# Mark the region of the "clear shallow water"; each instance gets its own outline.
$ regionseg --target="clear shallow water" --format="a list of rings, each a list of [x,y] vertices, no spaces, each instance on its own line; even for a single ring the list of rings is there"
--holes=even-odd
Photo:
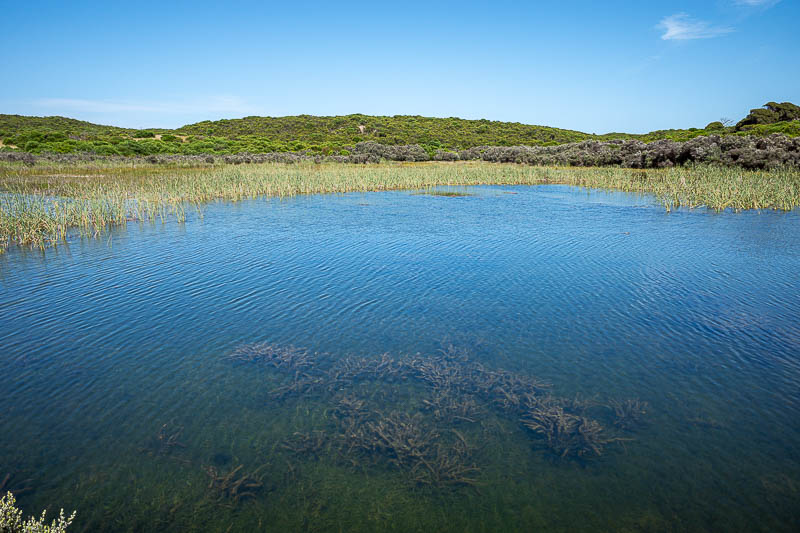
[[[209,205],[202,220],[190,216],[187,224],[132,225],[105,238],[44,251],[12,250],[0,257],[0,436],[0,477],[13,473],[8,487],[31,486],[18,500],[26,511],[78,509],[75,531],[90,530],[459,530],[622,530],[793,531],[800,525],[800,213],[717,213],[700,210],[667,213],[646,197],[541,186],[469,188],[475,196],[448,198],[399,192],[304,197]],[[460,428],[474,450],[478,487],[417,486],[409,472],[379,458],[331,453],[295,453],[282,446],[295,432],[336,434],[331,411],[340,394],[363,394],[370,410],[384,414],[415,409],[415,396],[428,394],[415,383],[354,384],[346,390],[276,399],[270,393],[287,378],[267,365],[233,362],[229,356],[242,344],[265,341],[308,348],[329,358],[430,355],[449,343],[469,351],[471,361],[548,381],[558,397],[594,397],[598,403],[635,398],[648,403],[644,424],[632,431],[617,431],[606,413],[592,413],[613,435],[631,439],[606,445],[600,457],[561,458],[515,417],[488,407],[475,423]],[[263,475],[263,488],[245,502],[218,499],[205,468],[226,472],[240,464]],[[182,445],[164,451],[157,436],[163,425]]]

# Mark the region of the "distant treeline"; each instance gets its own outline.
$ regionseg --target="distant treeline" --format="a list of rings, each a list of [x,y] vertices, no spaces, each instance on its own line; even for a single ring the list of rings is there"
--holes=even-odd
[[[199,154],[191,155],[163,154],[134,157],[133,161],[155,164],[203,165],[214,164],[326,162],[355,163],[378,163],[382,161],[481,161],[535,165],[590,166],[614,166],[632,168],[660,168],[693,164],[710,164],[741,167],[749,169],[767,169],[783,167],[800,167],[800,137],[773,134],[768,136],[702,136],[683,142],[664,140],[647,143],[638,140],[584,141],[554,146],[478,146],[454,152],[439,150],[432,156],[420,145],[385,145],[373,142],[358,142],[347,155],[323,155],[310,152],[273,152],[257,154],[247,153],[224,155]],[[0,152],[0,161],[19,162],[31,165],[41,162],[72,164],[103,160],[130,162],[132,158],[121,156],[101,156],[87,152],[70,154],[14,152]]]
[[[613,133],[598,135],[563,129],[508,122],[413,116],[378,116],[356,115],[321,117],[305,115],[285,117],[249,117],[238,119],[200,122],[173,130],[161,129],[138,130],[99,125],[62,117],[31,117],[15,115],[0,115],[0,151],[15,150],[35,154],[84,152],[107,156],[192,155],[208,154],[217,155],[284,153],[291,152],[319,156],[358,156],[357,145],[367,142],[388,146],[418,146],[430,160],[443,152],[457,153],[478,147],[551,147],[585,141],[635,140],[649,143],[662,140],[685,141],[704,136],[764,136],[776,133],[792,136],[800,136],[800,107],[790,103],[769,102],[762,108],[751,110],[750,114],[736,124],[728,120],[715,121],[702,128],[654,131],[646,134]]]

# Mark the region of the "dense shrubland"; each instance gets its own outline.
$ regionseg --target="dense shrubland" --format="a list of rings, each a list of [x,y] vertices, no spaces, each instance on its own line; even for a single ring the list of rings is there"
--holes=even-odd
[[[765,137],[711,136],[697,137],[684,143],[664,139],[647,144],[639,140],[587,141],[550,147],[517,146],[513,147],[476,147],[454,153],[440,151],[436,155],[437,160],[472,160],[479,159],[492,162],[508,162],[538,165],[595,166],[618,166],[632,168],[659,168],[698,163],[719,164],[729,166],[739,166],[750,169],[762,169],[789,166],[800,167],[800,137],[793,138],[778,134],[773,134]]]
[[[60,117],[28,117],[12,115],[0,115],[0,137],[4,145],[33,153],[49,152],[68,153],[84,151],[107,155],[199,154],[204,153],[227,154],[307,151],[324,155],[345,155],[349,148],[361,142],[372,142],[386,146],[405,145],[419,145],[431,156],[438,148],[461,149],[478,145],[557,144],[593,138],[593,135],[562,129],[484,120],[443,119],[412,116],[379,117],[362,115],[334,117],[297,116],[291,117],[249,117],[241,119],[200,122],[174,130],[157,129],[139,130],[102,126]]]
[[[655,131],[645,134],[612,133],[597,135],[562,129],[508,122],[405,116],[384,117],[361,115],[322,117],[304,115],[289,117],[248,117],[240,119],[201,122],[173,130],[161,129],[139,130],[97,125],[63,117],[30,117],[14,115],[0,115],[0,150],[22,151],[36,154],[85,152],[103,156],[222,155],[282,153],[288,152],[328,156],[352,156],[355,147],[362,143],[371,143],[371,151],[364,148],[356,159],[376,157],[395,160],[421,160],[423,151],[430,160],[439,152],[441,158],[451,158],[443,152],[458,152],[478,147],[546,147],[588,141],[635,140],[646,142],[663,140],[684,141],[706,136],[762,136],[778,133],[793,136],[800,136],[800,108],[791,104],[770,102],[762,109],[755,109],[734,127],[716,120],[703,128]]]
[[[769,102],[760,108],[752,109],[749,114],[736,125],[737,130],[744,129],[750,126],[759,125],[767,125],[800,120],[800,107],[788,102],[781,103]]]
[[[663,140],[647,143],[638,140],[588,141],[551,146],[479,146],[457,151],[438,150],[430,155],[421,145],[387,145],[371,142],[362,142],[348,148],[344,155],[324,155],[309,151],[293,152],[242,153],[226,155],[194,154],[160,154],[134,157],[114,156],[102,156],[88,152],[63,154],[51,153],[33,154],[25,152],[0,152],[0,161],[19,162],[29,165],[44,163],[74,164],[94,161],[127,162],[186,166],[225,163],[229,164],[323,162],[358,163],[378,163],[382,161],[480,161],[551,166],[614,166],[632,168],[660,168],[693,164],[710,164],[742,167],[748,169],[767,169],[783,167],[800,167],[800,138],[773,134],[766,136],[724,136],[714,135],[698,137],[685,142]]]

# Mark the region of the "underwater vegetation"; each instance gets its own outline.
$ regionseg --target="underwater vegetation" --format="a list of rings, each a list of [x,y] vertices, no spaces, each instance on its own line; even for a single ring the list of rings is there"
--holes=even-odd
[[[408,473],[410,481],[419,485],[473,485],[477,483],[473,477],[480,469],[470,461],[470,448],[463,437],[455,430],[451,430],[455,437],[443,434],[426,423],[419,413],[412,415],[401,412],[394,412],[386,414],[376,412],[373,417],[353,417],[343,420],[344,431],[341,435],[348,454],[355,454],[361,459],[384,461]]]
[[[615,400],[609,401],[609,405],[614,411],[615,418],[614,425],[623,429],[634,429],[646,423],[645,416],[649,407],[647,402],[644,402],[638,399],[628,399],[623,401]]]
[[[328,354],[265,342],[243,345],[225,356],[236,363],[256,364],[276,372],[281,383],[266,390],[269,401],[289,402],[314,397],[328,405],[327,423],[308,432],[295,432],[284,439],[282,447],[300,456],[328,460],[361,468],[369,467],[401,471],[411,485],[436,487],[479,487],[481,469],[474,452],[493,437],[486,433],[485,422],[491,412],[517,424],[520,430],[529,430],[534,448],[550,452],[555,460],[586,460],[602,455],[610,444],[631,439],[618,431],[629,432],[643,420],[646,404],[637,400],[604,402],[554,396],[548,384],[534,377],[486,366],[472,359],[467,352],[450,346],[431,356],[416,355],[334,358]]]
[[[624,440],[619,437],[609,436],[606,429],[597,421],[583,416],[565,411],[563,406],[549,399],[544,402],[534,401],[521,421],[524,426],[536,433],[544,437],[550,449],[562,457],[572,456],[581,457],[588,455],[601,455],[604,446],[610,443]]]
[[[34,491],[31,483],[33,479],[18,480],[19,475],[10,472],[0,476],[0,495],[9,492],[19,495]]]
[[[162,425],[155,437],[144,447],[139,450],[153,456],[169,456],[180,461],[184,460],[171,454],[173,451],[186,448],[188,446],[179,440],[182,435],[184,430],[183,426],[177,426],[171,421]]]
[[[305,473],[319,464],[372,478],[394,479],[425,497],[437,498],[448,494],[458,498],[480,493],[483,472],[493,472],[488,448],[502,448],[509,431],[516,432],[520,442],[530,441],[531,451],[555,463],[575,463],[588,467],[592,460],[608,452],[613,444],[631,439],[631,426],[615,424],[619,416],[644,415],[639,400],[613,402],[555,396],[550,385],[530,375],[487,366],[474,359],[467,351],[449,346],[432,355],[419,354],[339,357],[292,346],[264,342],[245,344],[223,355],[236,372],[253,372],[263,384],[263,408],[285,407],[289,411],[313,409],[316,415],[306,419],[303,426],[282,426],[287,433],[271,433],[267,440],[250,443],[263,452],[243,459],[224,447],[199,448],[190,434],[184,443],[184,426],[172,420],[158,425],[139,450],[153,466],[162,461],[179,461],[188,481],[203,472],[197,505],[240,510],[240,506],[263,504],[266,500],[304,489]],[[4,486],[15,485],[11,475],[3,477]]]
[[[251,472],[246,472],[243,470],[244,466],[240,464],[227,472],[221,472],[214,466],[206,466],[204,469],[210,478],[208,486],[216,495],[217,502],[224,502],[228,505],[232,505],[246,499],[253,498],[264,488],[263,479],[263,475],[259,474],[261,467]]]

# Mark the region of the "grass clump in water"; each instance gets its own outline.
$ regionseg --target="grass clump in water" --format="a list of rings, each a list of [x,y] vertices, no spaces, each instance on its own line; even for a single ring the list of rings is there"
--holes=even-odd
[[[452,197],[464,197],[475,196],[475,195],[465,191],[442,190],[438,189],[429,189],[412,193],[412,195],[423,196],[429,196]]]

